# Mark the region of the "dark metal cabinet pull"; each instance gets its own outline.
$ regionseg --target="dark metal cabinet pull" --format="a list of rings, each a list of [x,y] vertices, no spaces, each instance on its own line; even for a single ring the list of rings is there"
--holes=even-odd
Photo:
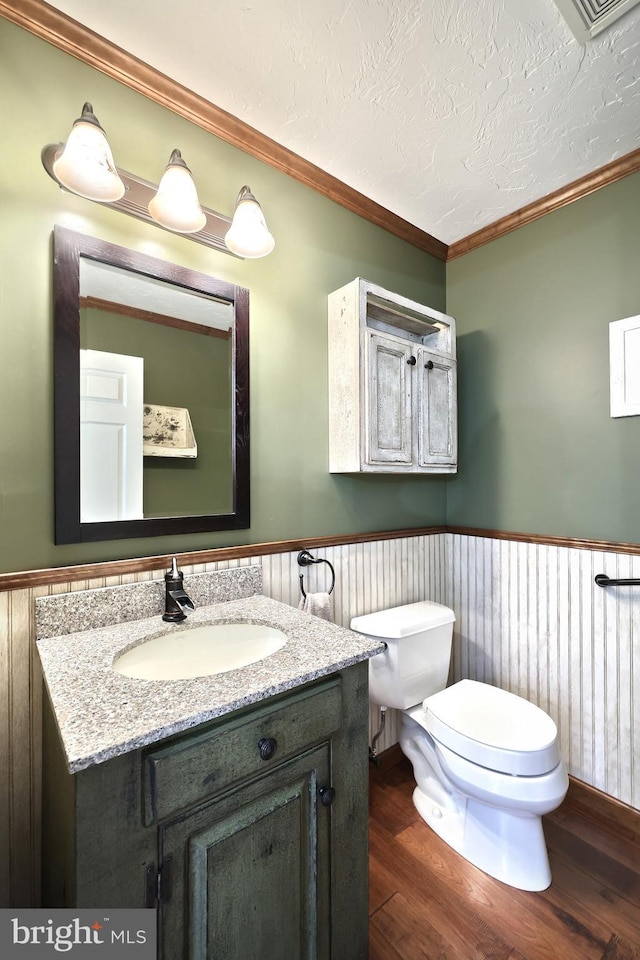
[[[274,738],[262,738],[258,743],[261,760],[267,760],[272,758],[277,749],[277,740]]]
[[[434,366],[433,361],[430,360],[425,363],[425,368],[429,370],[432,370]]]
[[[319,792],[321,803],[324,807],[328,807],[332,805],[335,799],[336,793],[335,788],[331,787],[320,787]]]
[[[413,356],[412,356],[407,359],[407,364],[411,365],[412,366],[416,364],[416,358]]]

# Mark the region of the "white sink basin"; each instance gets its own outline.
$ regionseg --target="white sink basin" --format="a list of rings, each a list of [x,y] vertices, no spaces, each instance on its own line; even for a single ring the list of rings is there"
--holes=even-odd
[[[269,656],[281,649],[287,642],[287,636],[278,629],[251,623],[217,623],[168,632],[145,641],[119,656],[113,663],[113,668],[119,673],[132,678],[150,680],[179,680],[219,674],[252,664]]]

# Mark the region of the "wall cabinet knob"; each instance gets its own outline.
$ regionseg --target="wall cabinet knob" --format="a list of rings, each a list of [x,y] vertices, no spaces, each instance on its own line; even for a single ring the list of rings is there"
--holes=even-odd
[[[331,806],[334,801],[336,793],[335,788],[331,787],[320,787],[319,792],[321,803],[325,808]]]
[[[262,738],[258,743],[261,760],[268,760],[272,758],[277,749],[277,740],[274,738]]]
[[[430,360],[425,363],[425,368],[429,370],[433,369],[434,366],[433,361]]]
[[[416,358],[413,356],[412,356],[408,358],[407,363],[408,364],[412,366],[416,364]]]

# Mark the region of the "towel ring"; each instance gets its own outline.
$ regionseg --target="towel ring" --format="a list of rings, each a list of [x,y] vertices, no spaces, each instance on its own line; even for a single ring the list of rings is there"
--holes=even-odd
[[[327,560],[323,558],[315,558],[306,550],[301,550],[298,555],[297,560],[299,567],[308,566],[315,564],[323,563],[327,564],[331,572],[332,580],[328,593],[329,595],[333,591],[335,584],[335,572],[331,563]],[[304,589],[303,580],[304,574],[299,574],[300,589],[302,597],[306,599],[306,594]]]

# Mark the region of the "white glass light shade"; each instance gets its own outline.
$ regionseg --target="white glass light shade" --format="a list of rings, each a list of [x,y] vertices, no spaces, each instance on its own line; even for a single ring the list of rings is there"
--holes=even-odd
[[[200,206],[195,185],[190,171],[182,158],[179,150],[174,150],[159,185],[157,192],[148,205],[149,213],[160,225],[175,232],[192,233],[202,230],[206,223],[206,216]]]
[[[102,202],[112,202],[121,199],[125,192],[125,187],[118,173],[105,133],[93,114],[91,104],[85,103],[81,117],[74,124],[61,154],[53,161],[52,168],[56,179],[69,190],[85,198]]]
[[[267,226],[260,205],[251,192],[249,186],[244,186],[239,193],[231,226],[225,237],[225,244],[233,253],[246,258],[258,258],[268,255],[274,249],[275,241]]]

